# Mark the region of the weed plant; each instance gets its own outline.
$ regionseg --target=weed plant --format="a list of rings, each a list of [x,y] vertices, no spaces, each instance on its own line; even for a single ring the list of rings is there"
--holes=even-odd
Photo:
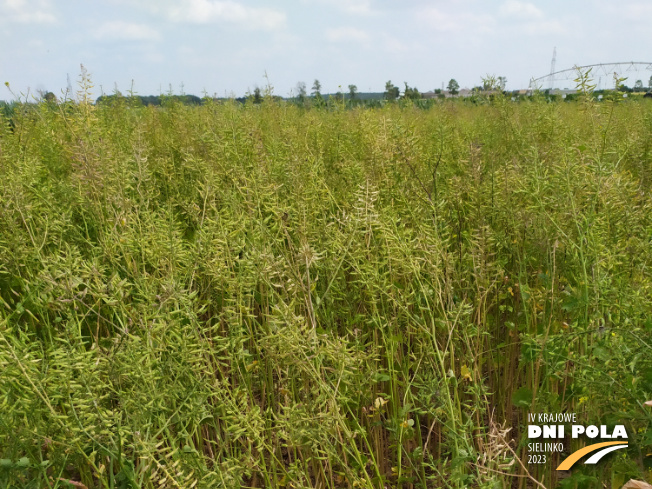
[[[89,79],[84,77],[78,102],[17,104],[0,125],[0,482],[1,487],[72,487],[70,481],[92,488],[196,488],[485,487],[603,487],[630,477],[651,478],[652,412],[642,404],[652,398],[652,104],[622,100],[547,103],[543,98],[516,104],[501,96],[470,105],[459,101],[345,109],[344,104],[308,109],[266,98],[262,104],[213,103],[191,108],[169,99],[160,108],[135,106],[122,96],[96,106],[88,102]],[[583,423],[627,425],[630,446],[594,468],[584,466],[559,483],[555,470],[563,453],[541,466],[526,465],[526,413],[574,411]]]

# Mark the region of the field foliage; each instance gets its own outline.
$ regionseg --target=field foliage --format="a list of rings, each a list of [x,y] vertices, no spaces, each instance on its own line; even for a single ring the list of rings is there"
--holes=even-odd
[[[83,95],[80,102],[17,104],[0,125],[0,484],[4,487],[71,487],[70,480],[90,488],[513,487],[614,487],[631,477],[650,478],[652,410],[643,404],[652,398],[652,103],[612,99],[549,104],[542,98],[516,104],[503,97],[438,103],[426,110],[408,103],[369,109],[340,106],[306,109],[268,98],[261,104],[210,103],[192,108],[170,100],[161,107],[135,107],[125,97],[94,106]],[[583,423],[626,424],[631,444],[594,468],[583,466],[561,481],[555,472],[559,457],[542,466],[527,465],[525,428],[527,412],[576,412]]]

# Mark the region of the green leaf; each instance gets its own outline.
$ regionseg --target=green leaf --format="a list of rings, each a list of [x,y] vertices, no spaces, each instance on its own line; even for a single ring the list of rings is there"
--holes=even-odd
[[[28,467],[30,464],[30,462],[28,458],[26,457],[21,457],[16,464],[16,467],[22,467],[20,468]]]
[[[532,402],[533,394],[530,389],[525,387],[521,387],[512,394],[512,400],[513,404],[517,407],[526,408],[530,406]]]
[[[607,350],[601,347],[597,346],[597,347],[593,348],[593,355],[598,359],[604,362],[605,362],[611,358]]]

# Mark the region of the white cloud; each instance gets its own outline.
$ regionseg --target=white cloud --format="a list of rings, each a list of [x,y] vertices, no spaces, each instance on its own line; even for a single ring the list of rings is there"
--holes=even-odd
[[[422,54],[425,50],[425,46],[416,40],[410,40],[402,39],[383,32],[382,37],[383,51],[392,54],[413,54],[417,53]]]
[[[133,7],[139,7],[157,15],[163,16],[174,22],[197,24],[209,24],[219,22],[224,22],[234,24],[254,30],[279,30],[285,27],[287,22],[287,17],[286,13],[277,9],[265,7],[253,7],[245,5],[242,1],[232,0],[109,0],[113,3]]]
[[[169,6],[166,10],[168,17],[174,21],[196,23],[201,24],[221,21],[238,24],[252,29],[275,30],[285,26],[287,18],[285,13],[269,8],[249,7],[231,0],[184,0],[180,2],[176,2],[176,6]]]
[[[568,30],[565,26],[565,22],[557,19],[547,18],[545,14],[537,7],[531,3],[515,0],[508,0],[501,5],[499,10],[499,14],[509,20],[514,20],[507,27],[506,32],[515,33],[528,36],[547,35],[555,34],[560,35],[567,34]]]
[[[434,7],[431,7],[417,13],[418,17],[422,22],[427,23],[432,29],[442,32],[475,34],[482,33],[489,33],[493,32],[493,27],[495,23],[495,19],[491,16],[487,14],[476,14],[459,10],[452,12],[447,12]]]
[[[521,19],[527,19],[532,20],[541,19],[545,16],[542,11],[534,5],[530,3],[517,0],[508,0],[502,4],[499,10],[500,13],[505,16],[515,17]]]
[[[358,14],[368,14],[372,12],[372,6],[370,0],[326,0],[326,4],[327,3],[347,13]]]
[[[160,34],[156,30],[149,26],[144,24],[139,24],[120,21],[110,21],[102,24],[95,32],[95,38],[102,40],[118,40],[141,41],[154,41],[160,39]]]
[[[559,35],[563,34],[567,34],[568,31],[562,22],[555,20],[538,20],[540,21],[527,22],[522,25],[520,31],[526,35],[542,35],[555,34]]]
[[[57,21],[56,17],[51,11],[51,6],[49,0],[0,0],[0,18],[14,22],[23,23],[52,23]]]
[[[633,3],[622,3],[619,5],[610,5],[608,10],[610,14],[615,15],[633,21],[643,21],[647,22],[652,14],[652,4],[646,3],[635,2]]]
[[[368,14],[372,13],[371,2],[367,1],[362,1],[350,2],[346,1],[340,8],[348,13],[359,14]]]
[[[339,28],[326,29],[326,38],[332,42],[365,42],[369,41],[370,37],[366,31],[351,27],[339,27]]]
[[[325,5],[349,14],[361,14],[365,15],[373,13],[371,0],[303,0],[304,3]]]

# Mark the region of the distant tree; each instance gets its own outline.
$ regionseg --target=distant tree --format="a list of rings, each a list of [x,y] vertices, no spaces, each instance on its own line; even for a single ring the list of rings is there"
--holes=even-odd
[[[296,86],[297,94],[297,99],[302,103],[305,101],[307,93],[306,86],[305,82],[298,82]]]
[[[434,90],[434,93],[438,95],[441,94],[442,90],[438,88]]]
[[[40,89],[42,90],[37,90],[37,93],[42,101],[50,102],[54,102],[57,100],[56,99],[55,95],[51,92],[44,90]]]
[[[504,91],[506,86],[507,80],[508,79],[504,76],[499,76],[498,79],[498,85],[501,91]]]
[[[644,91],[642,80],[637,80],[635,83],[634,87],[634,91],[637,92]]]
[[[344,100],[344,95],[342,91],[342,86],[340,85],[338,86],[338,90],[333,96],[332,94],[329,98],[329,100],[331,99],[337,102],[343,102]]]
[[[652,76],[650,76],[650,78],[648,82],[648,88],[651,89],[652,89]]]
[[[495,77],[495,75],[489,75],[489,74],[482,78],[482,91],[492,91],[500,89],[501,91],[499,78]]]
[[[387,100],[396,100],[399,96],[400,92],[399,88],[393,85],[393,84],[391,80],[386,82],[384,97]]]
[[[202,105],[202,99],[194,95],[163,95],[158,98],[161,106],[173,106],[178,104],[185,105]],[[149,103],[148,101],[148,97],[144,97],[136,95],[124,98],[131,106],[141,106]]]
[[[159,96],[154,96],[151,95],[147,96],[142,96],[140,97],[143,105],[148,106],[150,105],[155,106],[160,106],[161,104],[161,97]]]
[[[349,85],[348,86],[349,90],[349,94],[350,100],[352,100],[356,98],[357,93],[358,89],[356,85],[352,84],[351,84]]]
[[[325,102],[322,96],[321,91],[322,86],[318,79],[315,79],[312,88],[312,95],[314,98],[314,105],[318,107],[324,106]]]
[[[179,100],[185,105],[201,105],[202,101],[200,97],[193,95],[184,94],[179,97]]]
[[[259,104],[262,102],[262,98],[261,91],[259,87],[256,87],[254,91],[253,97],[253,101],[255,104]]]
[[[321,84],[318,79],[315,79],[312,88],[312,95],[315,96],[321,96],[321,88],[322,88]]]
[[[404,97],[406,99],[416,100],[421,98],[421,96],[417,88],[413,87],[412,88],[408,86],[407,82],[404,82],[405,86]]]
[[[451,79],[448,84],[447,88],[450,93],[454,96],[458,94],[459,92],[459,88],[460,88],[459,84],[455,79]]]

